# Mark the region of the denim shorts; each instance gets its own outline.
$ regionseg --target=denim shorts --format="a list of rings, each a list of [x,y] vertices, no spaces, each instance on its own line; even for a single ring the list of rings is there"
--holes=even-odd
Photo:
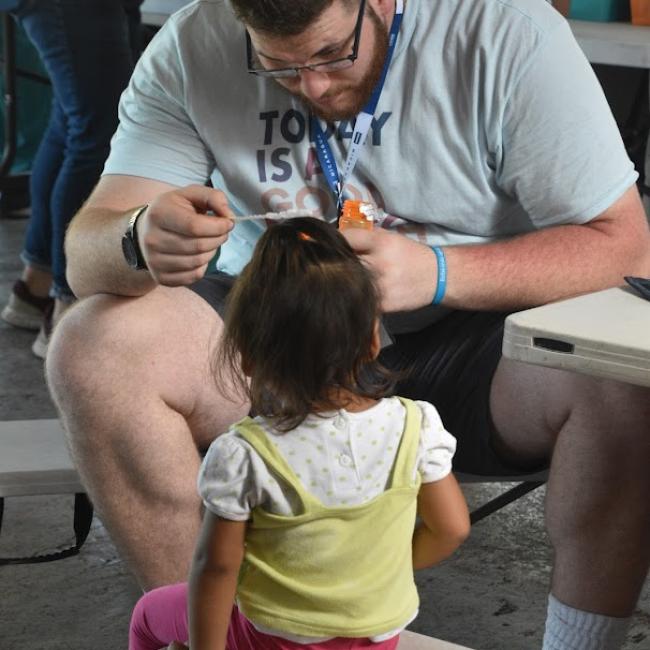
[[[454,459],[454,470],[489,476],[519,475],[533,471],[530,467],[519,467],[501,460],[490,443],[495,431],[490,413],[489,402],[491,382],[501,356],[503,325],[507,312],[477,312],[456,310],[450,313],[441,320],[415,332],[391,335],[394,343],[382,349],[380,360],[387,368],[405,372],[405,377],[398,382],[394,394],[409,398],[429,401],[438,409],[445,427],[457,440],[457,450]],[[223,273],[206,277],[189,287],[202,297],[223,317],[226,305],[226,296],[235,279]]]

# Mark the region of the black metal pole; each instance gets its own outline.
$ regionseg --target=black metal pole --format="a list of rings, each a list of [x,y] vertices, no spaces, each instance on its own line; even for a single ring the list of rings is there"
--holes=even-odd
[[[0,163],[0,181],[8,175],[16,155],[17,123],[16,61],[15,38],[15,21],[9,12],[2,12],[3,43],[4,57],[5,99],[4,130],[5,143],[2,161]]]

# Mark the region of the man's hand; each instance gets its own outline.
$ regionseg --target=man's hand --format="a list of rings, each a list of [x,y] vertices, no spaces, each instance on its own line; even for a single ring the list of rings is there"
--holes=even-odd
[[[597,217],[588,222],[553,226],[509,238],[473,245],[444,245],[447,268],[447,281],[443,304],[453,309],[515,311],[589,292],[622,285],[625,275],[645,277],[650,274],[650,231],[636,187],[632,185],[619,199]],[[432,302],[437,282],[437,263],[435,253],[427,246],[404,236],[384,230],[346,229],[343,234],[357,253],[376,275],[382,295],[382,308],[387,312],[420,308]]]
[[[380,229],[370,230],[351,228],[342,233],[363,261],[375,275],[382,298],[382,311],[391,312],[416,309],[431,303],[436,288],[437,270],[436,256],[429,247],[399,234]]]
[[[227,240],[228,234],[234,226],[233,217],[225,196],[221,191],[198,185],[194,185],[162,194],[155,199],[138,221],[137,232],[140,247],[150,272],[155,281],[165,286],[186,286],[202,278],[210,261],[220,246]],[[215,214],[207,215],[208,210]]]

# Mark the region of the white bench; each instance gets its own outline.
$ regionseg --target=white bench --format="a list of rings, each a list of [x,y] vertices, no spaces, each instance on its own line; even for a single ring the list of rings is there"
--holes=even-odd
[[[64,433],[59,421],[54,419],[24,420],[0,422],[0,497],[77,493],[84,491],[69,455],[65,442]]]
[[[52,553],[26,557],[0,558],[0,565],[11,564],[39,563],[72,556],[78,553],[89,532],[93,511],[67,449],[63,430],[58,419],[0,421],[0,527],[1,531],[5,497],[64,494],[75,494],[74,517],[75,545]]]
[[[401,636],[396,650],[470,650],[469,648],[418,634],[408,631],[404,631]]]

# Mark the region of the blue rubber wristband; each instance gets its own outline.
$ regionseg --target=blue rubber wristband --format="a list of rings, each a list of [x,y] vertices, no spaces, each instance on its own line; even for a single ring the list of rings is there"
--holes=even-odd
[[[435,294],[432,303],[433,305],[437,305],[441,303],[445,295],[447,282],[447,267],[445,255],[441,247],[435,246],[432,249],[436,256],[437,260],[437,281]]]

